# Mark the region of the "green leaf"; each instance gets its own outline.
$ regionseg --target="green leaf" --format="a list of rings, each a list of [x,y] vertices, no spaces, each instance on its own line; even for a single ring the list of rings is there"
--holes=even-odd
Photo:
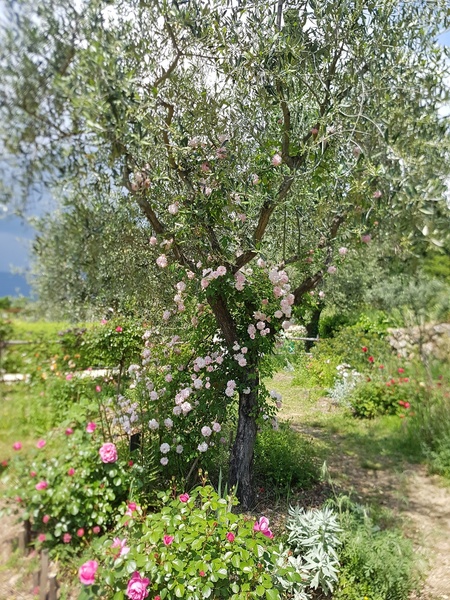
[[[176,597],[181,598],[184,596],[185,588],[183,584],[177,584],[175,587],[174,592]]]

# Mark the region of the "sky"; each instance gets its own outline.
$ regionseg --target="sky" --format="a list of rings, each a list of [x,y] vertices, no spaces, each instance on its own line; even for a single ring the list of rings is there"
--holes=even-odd
[[[0,279],[2,272],[13,272],[17,270],[25,270],[29,264],[29,257],[31,245],[35,233],[32,227],[23,220],[5,212],[2,213],[0,207]],[[437,39],[441,44],[450,46],[450,30],[448,30]]]

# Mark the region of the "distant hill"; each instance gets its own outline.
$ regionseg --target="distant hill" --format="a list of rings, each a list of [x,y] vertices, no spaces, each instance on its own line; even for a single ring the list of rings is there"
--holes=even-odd
[[[31,290],[29,285],[23,275],[15,274],[8,272],[0,271],[0,297],[9,296],[17,297],[20,296],[24,296],[29,297],[31,294]]]

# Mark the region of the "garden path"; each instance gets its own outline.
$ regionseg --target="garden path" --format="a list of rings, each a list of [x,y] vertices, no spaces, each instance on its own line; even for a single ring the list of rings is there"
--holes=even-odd
[[[422,592],[410,600],[450,600],[450,489],[440,477],[428,475],[424,465],[410,463],[392,455],[379,439],[373,445],[375,449],[367,459],[368,434],[364,440],[360,433],[349,443],[349,434],[340,433],[336,426],[327,427],[326,423],[336,409],[328,398],[322,398],[316,402],[298,398],[298,389],[292,388],[297,396],[297,402],[293,396],[287,399],[288,406],[283,417],[290,418],[294,429],[319,441],[327,447],[327,465],[333,484],[339,492],[350,493],[355,500],[388,508],[401,520],[406,535],[413,540],[417,553],[421,558],[427,575]],[[274,386],[286,393],[293,378],[290,374],[278,373],[273,380]]]

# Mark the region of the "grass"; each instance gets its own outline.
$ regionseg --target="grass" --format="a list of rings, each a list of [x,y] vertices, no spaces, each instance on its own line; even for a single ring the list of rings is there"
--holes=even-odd
[[[37,439],[48,431],[54,421],[51,407],[43,395],[43,386],[31,385],[24,383],[17,383],[13,385],[4,384],[0,382],[0,459],[3,460],[12,454],[12,444],[17,441],[21,441],[24,449],[33,445]]]
[[[424,459],[421,445],[407,432],[407,423],[396,416],[382,416],[371,420],[355,419],[347,410],[332,405],[329,399],[323,398],[316,399],[316,392],[312,394],[307,390],[293,384],[293,374],[280,372],[267,382],[269,389],[275,389],[283,395],[283,406],[279,414],[280,419],[292,421],[298,430],[318,438],[327,453],[331,455],[337,451],[348,456],[359,457],[361,467],[375,470],[389,466],[396,467],[405,462],[418,462]]]

